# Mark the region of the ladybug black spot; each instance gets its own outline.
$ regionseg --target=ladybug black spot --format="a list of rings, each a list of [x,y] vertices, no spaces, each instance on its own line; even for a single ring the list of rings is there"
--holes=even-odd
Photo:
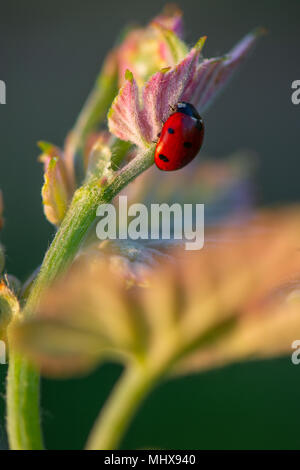
[[[173,128],[168,128],[168,133],[172,134],[176,133],[175,132]]]
[[[167,162],[170,160],[164,155],[162,154],[159,154],[159,157],[162,161]]]
[[[190,142],[184,142],[184,144],[183,144],[185,148],[191,148],[192,147],[192,143]]]

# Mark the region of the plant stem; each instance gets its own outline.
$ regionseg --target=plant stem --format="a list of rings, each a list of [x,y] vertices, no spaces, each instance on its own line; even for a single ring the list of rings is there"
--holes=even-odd
[[[32,288],[23,312],[24,316],[31,315],[37,307],[42,292],[52,281],[68,267],[74,258],[88,229],[95,218],[97,207],[102,203],[109,203],[125,186],[153,164],[154,147],[150,146],[148,150],[140,154],[121,170],[105,188],[101,188],[98,181],[93,181],[78,189],[75,194],[70,207],[45,257],[39,274]],[[23,358],[11,351],[7,385],[7,423],[9,442],[12,449],[39,449],[43,447],[40,427],[39,412],[39,383],[37,371]]]
[[[155,382],[155,377],[143,367],[136,365],[131,365],[126,369],[114,388],[95,423],[88,440],[86,448],[89,450],[112,450],[118,448],[119,443],[123,435],[127,429],[137,409],[142,401],[151,389]]]
[[[48,285],[63,271],[68,267],[73,260],[88,229],[96,217],[96,213],[97,207],[101,204],[107,204],[125,187],[134,179],[153,164],[153,147],[150,147],[146,152],[139,155],[120,171],[106,187],[101,188],[98,181],[93,181],[78,189],[74,196],[72,203],[45,257],[39,274],[32,289],[25,307],[24,315],[29,315],[36,307],[42,291]]]
[[[82,109],[68,138],[67,153],[67,159],[71,166],[72,167],[81,167],[83,164],[82,150],[88,134],[97,128],[99,125],[105,118],[109,108],[118,90],[117,83],[117,70],[109,72],[107,72],[105,65],[99,76]]]
[[[10,351],[8,376],[7,377],[7,429],[9,440],[10,448],[14,450],[39,450],[43,449],[43,442],[40,424],[39,407],[39,373],[31,366],[29,362],[14,351]]]

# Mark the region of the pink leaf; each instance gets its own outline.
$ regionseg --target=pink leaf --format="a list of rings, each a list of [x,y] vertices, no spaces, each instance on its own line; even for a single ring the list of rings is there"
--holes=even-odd
[[[155,140],[162,126],[162,122],[167,119],[171,111],[171,107],[179,101],[184,93],[190,86],[197,68],[198,59],[206,38],[202,38],[184,59],[175,67],[171,69],[164,69],[151,77],[144,88],[142,96],[143,101],[142,106],[139,99],[139,91],[135,80],[129,71],[126,75],[127,81],[120,91],[113,103],[110,111],[108,117],[109,130],[122,140],[130,141],[141,147],[145,147]]]
[[[168,5],[162,13],[152,20],[152,24],[158,24],[163,27],[174,32],[177,36],[181,38],[183,34],[183,25],[182,14],[181,10],[177,7],[173,5]]]
[[[235,71],[253,47],[262,30],[258,30],[248,35],[238,43],[230,53],[224,57],[203,60],[199,64],[199,56],[206,39],[206,37],[201,38],[187,56],[175,66],[163,69],[152,76],[140,92],[131,72],[127,73],[127,82],[121,89],[111,108],[108,118],[109,127],[110,131],[123,140],[130,141],[141,147],[146,147],[156,140],[163,124],[172,112],[172,108],[180,101],[185,101],[193,103],[201,113],[210,105],[220,90],[224,88]]]
[[[166,120],[170,114],[172,107],[180,101],[185,92],[192,84],[193,78],[196,72],[196,68],[200,53],[200,48],[193,48],[186,58],[175,67],[173,69],[160,71],[153,75],[146,85],[143,91],[143,100],[144,104],[143,111],[143,119],[151,123],[151,129],[150,140],[155,140],[162,126],[162,122]]]
[[[149,134],[149,123],[142,118],[139,100],[139,92],[137,84],[130,71],[126,71],[126,83],[120,90],[112,105],[111,109],[108,115],[109,131],[124,141],[130,141],[141,147],[147,146],[147,142]]]
[[[264,31],[264,30],[260,28],[248,34],[238,43],[218,65],[215,69],[210,79],[206,81],[206,85],[196,99],[196,105],[201,113],[202,112],[207,109],[217,95],[227,84],[241,64],[246,58],[256,43],[257,39]]]

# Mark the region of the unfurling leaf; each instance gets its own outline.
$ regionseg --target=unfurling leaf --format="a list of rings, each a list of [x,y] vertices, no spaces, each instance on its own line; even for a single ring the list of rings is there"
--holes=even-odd
[[[160,14],[153,19],[151,24],[157,24],[161,26],[167,30],[171,31],[179,38],[181,38],[183,34],[183,27],[182,12],[176,5],[172,4],[165,5],[165,7],[161,14]]]
[[[138,86],[131,72],[126,71],[126,82],[115,99],[108,115],[108,120],[110,131],[121,139],[130,141],[140,147],[147,147],[155,139],[162,125],[162,121],[166,119],[170,113],[170,107],[179,101],[183,92],[190,84],[196,69],[196,66],[203,43],[198,46],[200,47],[195,47],[181,63],[173,69],[166,69],[156,73],[147,83],[143,91],[143,101],[141,104],[140,99]]]
[[[10,323],[14,317],[16,317],[19,312],[19,303],[13,291],[9,288],[4,280],[1,280],[0,283],[0,340],[6,341],[7,335],[7,328]]]
[[[120,85],[124,85],[125,70],[130,69],[134,75],[139,86],[143,86],[150,76],[159,70],[169,66],[173,66],[185,57],[188,51],[186,45],[181,41],[182,29],[182,13],[177,9],[168,9],[160,15],[155,18],[150,24],[143,28],[140,27],[134,28],[128,32],[123,41],[117,49],[117,55],[119,78]]]
[[[186,101],[195,105],[200,113],[207,108],[217,94],[226,84],[240,64],[246,57],[255,44],[261,31],[256,31],[247,35],[230,53],[223,57],[203,60],[199,62],[200,53],[207,37],[201,38],[192,50],[176,64],[171,63],[152,76],[140,91],[133,71],[125,73],[126,81],[113,103],[108,116],[109,130],[122,140],[129,141],[140,147],[147,147],[155,140],[162,127],[162,123],[167,119],[171,112],[172,107],[180,101]]]
[[[103,66],[94,87],[84,105],[73,128],[67,137],[64,150],[64,158],[67,171],[77,183],[84,181],[86,165],[86,146],[91,136],[95,134],[104,121],[113,100],[118,92],[118,87],[124,83],[124,77],[126,69],[132,70],[139,85],[142,86],[149,77],[162,68],[170,65],[174,65],[186,55],[187,51],[186,47],[179,37],[182,31],[182,14],[178,8],[165,8],[167,9],[145,27],[128,28],[119,39],[116,45],[105,58]]]
[[[62,152],[56,147],[51,144],[40,142],[39,145],[43,152],[39,160],[44,163],[44,184],[42,190],[42,197],[45,216],[53,225],[59,225],[63,219],[74,191],[73,183],[67,170]]]

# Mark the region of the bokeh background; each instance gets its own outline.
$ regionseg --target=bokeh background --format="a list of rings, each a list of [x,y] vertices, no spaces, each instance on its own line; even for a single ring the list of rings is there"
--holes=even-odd
[[[36,160],[38,153],[36,142],[42,138],[60,145],[72,125],[108,51],[125,24],[136,22],[145,23],[161,10],[165,2],[131,0],[123,1],[77,0],[25,1],[11,0],[1,3],[0,30],[0,78],[7,83],[7,104],[0,107],[0,186],[4,192],[6,225],[1,238],[7,248],[7,269],[22,279],[39,264],[53,234],[53,230],[43,217],[40,194],[43,170]],[[205,117],[207,130],[204,152],[220,159],[238,149],[250,149],[257,153],[259,163],[256,176],[257,199],[261,206],[300,200],[299,176],[300,172],[299,146],[300,108],[291,103],[291,82],[300,78],[299,56],[300,40],[300,2],[296,0],[180,0],[176,3],[184,9],[186,39],[191,45],[203,34],[209,35],[205,50],[205,56],[218,55],[229,50],[234,43],[255,26],[265,26],[269,31],[241,71]],[[132,425],[123,443],[123,448],[203,448],[208,449],[273,448],[300,448],[298,421],[300,417],[300,367],[293,366],[289,358],[233,366],[163,384],[148,398]],[[81,449],[95,417],[121,371],[118,366],[106,365],[86,378],[63,381],[42,380],[42,395],[43,418],[47,447],[53,449]],[[0,366],[0,435],[4,438],[4,385],[6,366]]]

